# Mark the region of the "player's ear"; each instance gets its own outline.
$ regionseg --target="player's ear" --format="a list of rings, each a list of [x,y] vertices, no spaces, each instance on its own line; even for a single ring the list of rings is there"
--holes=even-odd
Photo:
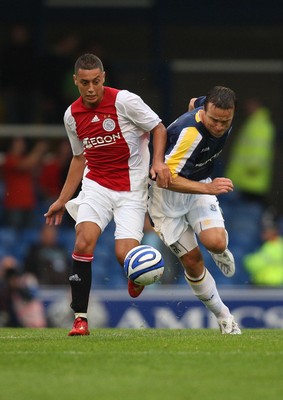
[[[105,75],[106,75],[104,70],[103,75],[103,85],[105,82]]]
[[[73,78],[73,80],[75,85],[78,86],[77,79],[76,75],[74,73]]]

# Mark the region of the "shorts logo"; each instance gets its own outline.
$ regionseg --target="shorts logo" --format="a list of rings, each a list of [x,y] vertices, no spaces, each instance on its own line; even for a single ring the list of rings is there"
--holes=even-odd
[[[177,246],[173,244],[174,245],[170,245],[170,249],[177,255],[181,252],[180,248],[179,250]]]
[[[103,122],[103,127],[105,131],[109,132],[114,130],[115,128],[115,121],[109,118],[106,118]]]
[[[211,211],[217,211],[217,208],[215,204],[211,204],[210,207]]]

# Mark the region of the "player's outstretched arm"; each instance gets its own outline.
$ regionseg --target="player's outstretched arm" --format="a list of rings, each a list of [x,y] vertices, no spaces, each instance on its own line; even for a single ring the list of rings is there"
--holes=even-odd
[[[204,194],[217,195],[227,193],[233,191],[233,184],[231,180],[227,178],[214,178],[211,182],[207,183],[202,182],[194,181],[178,176],[175,176],[172,180],[167,189],[170,190],[183,193],[200,194]],[[157,186],[165,188],[160,183],[160,182],[157,178]]]

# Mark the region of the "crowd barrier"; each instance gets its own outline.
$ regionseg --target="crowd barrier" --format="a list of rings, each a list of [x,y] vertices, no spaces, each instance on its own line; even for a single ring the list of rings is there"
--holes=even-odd
[[[207,328],[217,328],[217,323],[215,318],[204,306],[201,302],[196,299],[189,289],[180,289],[177,285],[159,289],[146,288],[139,299],[131,299],[126,290],[97,290],[91,293],[89,308],[89,321],[90,327],[107,328],[131,328],[135,329],[144,328],[194,329]],[[242,328],[283,328],[283,293],[282,288],[275,289],[255,288],[223,288],[219,289],[220,295],[229,308]],[[69,307],[70,301],[69,289],[51,289],[45,288],[39,292],[44,303],[51,326],[70,327],[73,321],[73,314]]]

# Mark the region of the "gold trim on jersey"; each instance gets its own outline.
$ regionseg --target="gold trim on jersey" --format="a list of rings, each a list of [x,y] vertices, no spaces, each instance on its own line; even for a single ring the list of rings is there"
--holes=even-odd
[[[200,109],[195,115],[195,119],[197,123],[201,122],[200,113]]]
[[[200,141],[201,141],[202,137],[198,131],[195,127],[187,127],[182,130],[176,143],[170,154],[165,157],[165,161],[169,168],[173,178],[177,176],[179,172],[180,172]]]

